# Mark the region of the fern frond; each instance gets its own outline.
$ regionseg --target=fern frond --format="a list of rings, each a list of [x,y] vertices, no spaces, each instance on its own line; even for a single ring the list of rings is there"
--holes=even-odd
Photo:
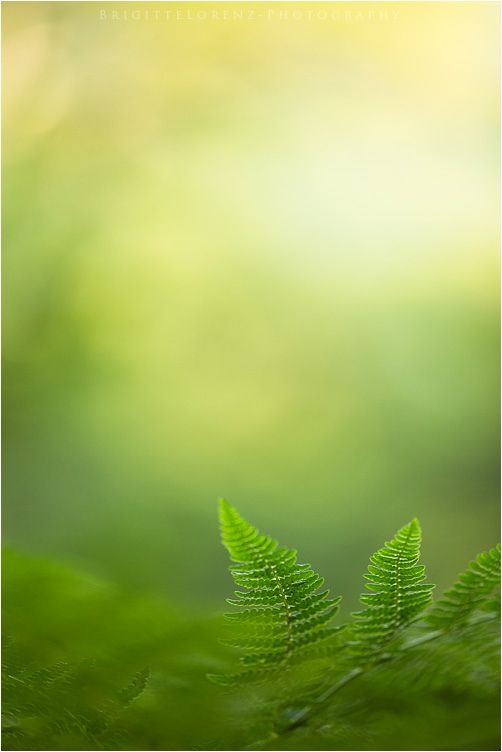
[[[133,677],[128,685],[120,690],[118,697],[120,704],[123,708],[127,708],[144,693],[150,678],[150,669],[146,666],[145,668],[137,672]]]
[[[420,553],[421,531],[418,519],[413,519],[410,523],[400,529],[392,540],[388,542],[370,558],[368,569],[366,588],[372,592],[361,595],[360,600],[367,608],[353,614],[354,619],[352,648],[357,654],[368,659],[375,654],[417,616],[431,602],[431,592],[434,585],[422,582],[425,578],[425,567],[418,564]]]
[[[276,668],[289,666],[318,654],[315,649],[324,645],[341,628],[331,626],[330,622],[338,611],[341,598],[328,598],[328,590],[319,591],[325,581],[307,564],[297,564],[297,551],[278,545],[277,541],[264,535],[240,516],[238,512],[225,501],[220,499],[220,520],[222,540],[235,564],[229,567],[235,583],[246,589],[237,591],[235,599],[227,599],[230,604],[244,610],[228,614],[228,619],[242,628],[231,643],[244,652],[240,660],[245,672],[232,676],[210,677],[225,684],[244,677],[256,678],[256,674]]]
[[[20,663],[17,657],[16,645],[13,640],[4,653],[5,664],[2,679],[2,686],[5,691],[2,728],[4,749],[39,749],[37,739],[39,734],[50,749],[75,748],[88,749],[121,748],[123,743],[122,734],[123,719],[129,709],[146,688],[149,677],[149,668],[136,672],[126,686],[115,691],[110,687],[105,691],[96,692],[96,677],[100,675],[99,668],[93,659],[83,659],[73,663],[60,660],[48,666],[43,666]],[[66,746],[70,738],[75,739],[75,746]],[[89,703],[88,698],[99,697],[99,701],[94,699]]]
[[[449,629],[462,624],[468,619],[475,610],[500,610],[501,550],[499,543],[495,548],[479,554],[476,558],[460,576],[457,581],[433,606],[425,616],[427,623],[438,629]]]

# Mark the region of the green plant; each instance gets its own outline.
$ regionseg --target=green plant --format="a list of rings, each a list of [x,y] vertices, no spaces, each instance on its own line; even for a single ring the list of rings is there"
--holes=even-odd
[[[84,660],[74,663],[59,661],[51,665],[35,668],[23,664],[14,644],[4,646],[2,684],[6,699],[2,715],[2,725],[4,749],[29,749],[41,737],[55,749],[71,748],[74,744],[84,744],[86,748],[104,748],[108,745],[121,746],[124,740],[121,728],[127,708],[144,692],[148,682],[150,671],[146,668],[135,673],[124,687],[102,686],[96,692],[95,677],[103,671],[93,660]]]
[[[349,724],[355,707],[364,711],[369,727],[376,709],[376,727],[385,715],[380,705],[389,701],[389,680],[395,689],[392,704],[414,703],[428,713],[441,692],[444,698],[467,694],[474,708],[478,700],[487,701],[497,694],[499,639],[497,623],[500,612],[500,546],[479,555],[440,600],[432,604],[433,585],[425,582],[425,568],[420,562],[421,529],[417,519],[412,520],[371,557],[366,576],[366,592],[359,597],[364,609],[353,613],[351,623],[332,626],[341,598],[327,599],[328,591],[317,592],[325,581],[306,564],[297,564],[296,552],[281,546],[248,523],[224,500],[219,500],[222,541],[234,562],[229,568],[236,583],[245,589],[227,601],[238,610],[225,615],[235,633],[230,643],[240,650],[240,671],[211,677],[213,681],[231,685],[268,680],[273,691],[265,693],[268,725],[265,735],[254,745],[274,748],[300,729],[304,735],[309,726],[331,728],[327,720],[334,717]],[[343,690],[357,679],[364,684],[357,702],[336,702]],[[311,661],[324,661],[320,667],[307,668]],[[293,671],[296,664],[304,664],[303,672]],[[330,649],[323,651],[315,648],[328,644]],[[314,674],[323,680],[311,681]]]
[[[247,590],[235,592],[236,600],[228,600],[230,604],[245,609],[226,616],[242,629],[234,644],[246,653],[240,660],[246,670],[234,675],[211,676],[214,681],[228,683],[250,678],[257,678],[275,668],[285,668],[319,654],[318,645],[325,643],[340,630],[328,625],[339,609],[340,597],[328,599],[328,590],[319,591],[325,581],[306,564],[297,564],[297,551],[278,546],[277,541],[260,534],[228,504],[223,499],[220,503],[220,519],[223,542],[236,564],[229,567],[235,582]]]
[[[215,697],[215,687],[205,679],[206,670],[219,671],[227,651],[217,641],[219,622],[214,616],[173,607],[166,599],[117,586],[53,560],[30,556],[4,548],[2,555],[2,750],[62,750],[187,749],[225,746],[235,748],[237,737],[228,721],[227,699]]]
[[[339,597],[331,598],[317,573],[297,562],[296,553],[261,535],[227,504],[220,504],[224,542],[235,561],[231,570],[242,595],[231,599],[232,615],[223,620],[213,614],[174,607],[163,599],[123,589],[54,561],[34,558],[6,549],[3,553],[3,727],[2,748],[9,750],[187,750],[264,749],[268,750],[499,749],[499,615],[500,547],[478,556],[450,590],[434,602],[419,557],[420,529],[414,520],[371,558],[360,612],[345,620]],[[221,639],[222,621],[228,631],[224,645]],[[208,672],[217,683],[206,681]]]

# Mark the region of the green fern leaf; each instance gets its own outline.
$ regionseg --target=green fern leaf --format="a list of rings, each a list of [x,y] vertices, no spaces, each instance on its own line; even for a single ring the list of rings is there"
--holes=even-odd
[[[147,667],[137,672],[127,686],[120,690],[118,695],[120,703],[124,709],[128,707],[143,694],[148,684],[150,677],[150,669]]]
[[[228,683],[247,678],[255,679],[265,671],[286,667],[317,654],[313,647],[322,646],[341,628],[331,626],[330,622],[338,611],[341,598],[328,599],[328,590],[319,591],[325,581],[307,564],[298,564],[296,551],[278,545],[277,541],[263,535],[245,520],[224,500],[220,500],[220,520],[222,541],[236,565],[229,566],[235,583],[246,589],[237,591],[235,599],[227,599],[230,604],[243,610],[226,615],[232,623],[242,628],[231,643],[243,651],[240,661],[245,671],[232,676],[210,676],[215,682]]]
[[[399,530],[393,539],[371,557],[368,569],[366,588],[372,592],[361,595],[360,600],[367,608],[353,614],[354,619],[352,648],[359,655],[369,659],[376,654],[422,611],[431,602],[431,592],[434,585],[422,582],[425,578],[425,567],[418,564],[420,554],[421,530],[417,519],[413,519],[410,523]]]
[[[460,576],[457,581],[434,605],[426,615],[426,621],[432,626],[438,629],[449,629],[462,624],[468,619],[475,610],[495,611],[500,609],[501,550],[500,544],[486,552],[480,553],[476,558]]]

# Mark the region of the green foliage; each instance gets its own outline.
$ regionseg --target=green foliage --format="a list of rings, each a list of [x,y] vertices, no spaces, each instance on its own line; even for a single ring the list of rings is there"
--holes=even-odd
[[[431,609],[427,617],[428,623],[440,629],[449,629],[464,623],[475,610],[500,610],[500,544],[486,552],[481,553],[470,564],[466,571],[461,574],[458,580]]]
[[[127,686],[117,689],[112,686],[94,695],[93,678],[100,672],[93,661],[82,661],[74,663],[59,661],[53,665],[38,668],[28,665],[20,665],[7,646],[4,650],[2,684],[6,699],[2,723],[4,749],[27,749],[36,748],[42,737],[44,744],[57,749],[64,749],[83,742],[87,748],[101,747],[107,744],[119,745],[124,742],[121,727],[125,711],[146,689],[150,673],[146,668],[136,673]],[[88,692],[91,697],[86,698]]]
[[[236,675],[211,676],[214,681],[229,683],[244,678],[254,678],[273,668],[284,668],[305,659],[319,655],[318,645],[328,640],[340,629],[328,626],[339,609],[340,598],[328,599],[328,590],[320,590],[324,581],[308,564],[297,564],[297,551],[277,545],[277,541],[261,534],[244,519],[224,500],[220,500],[220,519],[222,540],[235,564],[229,567],[235,582],[247,590],[235,592],[236,599],[228,599],[229,604],[244,609],[225,616],[241,629],[232,644],[244,651],[241,661],[246,670]]]
[[[29,557],[6,549],[3,553],[3,629],[2,642],[3,664],[3,749],[22,750],[171,749],[238,747],[238,729],[231,719],[245,715],[239,699],[222,695],[206,678],[206,673],[223,671],[228,661],[228,651],[217,641],[222,623],[211,615],[174,608],[164,599],[122,589],[54,561]]]
[[[354,649],[363,656],[370,657],[378,654],[386,644],[408,625],[431,601],[431,593],[434,586],[423,582],[425,578],[425,567],[418,564],[420,554],[421,532],[418,521],[414,519],[396,533],[395,537],[371,557],[365,578],[369,580],[365,587],[372,593],[361,595],[360,600],[367,608],[354,613],[353,642]]]
[[[175,610],[163,600],[127,592],[53,562],[35,560],[6,550],[3,567],[3,748],[7,750],[97,750],[264,749],[268,750],[499,749],[499,683],[500,629],[496,598],[500,572],[500,548],[481,554],[451,589],[430,606],[431,589],[419,560],[420,528],[414,520],[373,556],[366,575],[369,592],[361,598],[366,608],[344,624],[338,598],[330,599],[320,577],[307,565],[297,564],[296,552],[281,546],[243,520],[234,509],[222,501],[220,511],[223,540],[233,560],[231,572],[242,594],[231,600],[234,611],[224,619]],[[222,626],[233,634],[230,646],[221,643]],[[214,675],[223,686],[207,681],[206,675]],[[238,671],[234,670],[236,651],[241,659]]]
[[[222,540],[236,564],[229,567],[237,584],[248,588],[229,603],[245,610],[228,615],[233,622],[250,624],[267,636],[271,651],[256,649],[263,643],[236,637],[233,644],[242,650],[241,662],[260,663],[260,672],[232,675],[231,680],[260,678],[267,669],[274,670],[275,691],[267,698],[268,728],[256,745],[265,749],[381,749],[434,748],[450,726],[462,729],[463,739],[471,737],[478,718],[487,715],[483,748],[498,748],[498,698],[500,639],[494,588],[500,583],[500,547],[479,555],[459,580],[435,605],[431,606],[433,585],[425,581],[425,567],[419,563],[421,539],[420,523],[415,518],[371,557],[366,576],[368,591],[359,598],[366,609],[353,613],[351,623],[330,628],[330,636],[340,631],[335,654],[327,655],[317,683],[290,673],[287,623],[277,630],[275,614],[286,615],[288,604],[294,602],[300,630],[309,620],[301,611],[306,598],[301,589],[305,580],[317,588],[324,581],[306,565],[296,565],[296,554],[256,530],[225,502],[220,502]],[[432,734],[420,734],[420,741],[406,733],[418,713],[427,719]],[[338,610],[338,598],[330,611],[321,612],[322,606],[316,600],[315,607],[329,622]],[[455,748],[479,748],[471,740],[464,746],[459,732]],[[322,636],[325,627],[315,624]],[[248,658],[250,646],[256,651]],[[311,673],[319,672],[319,665]]]

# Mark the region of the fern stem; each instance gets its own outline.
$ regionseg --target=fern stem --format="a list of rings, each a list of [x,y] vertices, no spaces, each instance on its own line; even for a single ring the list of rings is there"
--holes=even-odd
[[[287,727],[286,734],[304,723],[317,713],[323,704],[349,683],[365,672],[366,668],[358,667],[352,670],[338,681],[337,683],[330,687],[314,701],[311,705],[307,706],[298,712],[290,721]]]
[[[341,689],[345,686],[363,673],[364,673],[365,669],[361,667],[356,667],[341,679],[334,685],[326,690],[318,699],[316,703],[322,704],[324,702],[329,699]]]
[[[286,593],[283,586],[276,567],[272,564],[268,566],[264,565],[271,573],[272,578],[277,584],[286,609],[287,648],[286,654],[283,662],[287,662],[289,659],[292,651],[293,635],[290,610],[291,611],[290,604]]]
[[[389,653],[381,655],[378,659],[365,667],[358,667],[353,669],[318,697],[311,705],[307,706],[298,712],[290,721],[285,732],[286,734],[308,721],[321,710],[323,705],[344,687],[359,676],[370,671],[375,667],[392,657]],[[446,634],[447,630],[436,630],[420,637],[414,639],[404,644],[399,652],[404,652],[424,643],[434,640]],[[497,618],[497,614],[491,615],[491,614],[471,621],[468,625],[464,625],[468,627],[491,621]]]
[[[401,651],[405,651],[419,645],[436,639],[454,630],[443,629],[434,631],[408,641],[402,646]],[[465,629],[467,629],[477,625],[492,621],[498,618],[498,614],[490,614],[471,620],[471,621],[461,626]],[[454,631],[459,631],[458,629]]]

